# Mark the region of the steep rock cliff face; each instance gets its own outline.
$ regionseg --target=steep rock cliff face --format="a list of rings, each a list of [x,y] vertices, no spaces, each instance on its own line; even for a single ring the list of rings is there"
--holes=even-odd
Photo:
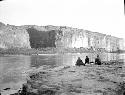
[[[34,28],[28,28],[27,30],[29,34],[30,40],[29,38],[31,48],[41,48],[52,47],[56,47],[55,42],[56,39],[55,36],[56,35],[55,30],[47,31],[40,31]]]
[[[62,44],[63,42],[63,47],[68,48],[78,48],[83,47],[87,48],[88,46],[88,39],[86,33],[86,31],[84,30],[74,28],[68,27],[63,27],[59,29],[63,32],[63,34],[61,38]]]
[[[30,25],[18,26],[6,25],[2,23],[0,23],[0,48],[16,48],[14,47],[23,48],[44,48],[48,47],[65,48],[82,48],[80,47],[87,48],[92,48],[94,49],[103,48],[109,51],[116,51],[119,47],[120,49],[124,46],[121,45],[123,40],[119,38],[103,34],[86,30],[74,28],[63,26],[42,26]]]
[[[11,48],[30,48],[29,35],[26,30],[20,27],[10,26],[12,25],[8,25],[6,26],[1,26],[0,31],[0,48],[8,48],[6,49]]]

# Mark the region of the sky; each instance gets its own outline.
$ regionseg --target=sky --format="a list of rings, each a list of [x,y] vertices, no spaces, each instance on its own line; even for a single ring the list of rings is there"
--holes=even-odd
[[[93,31],[93,32],[97,32],[122,38],[124,38],[125,40],[125,24],[124,5],[124,0],[5,0],[1,2],[0,3],[0,21],[6,24],[17,25],[38,25],[43,26],[47,25],[62,26],[67,26],[71,27],[76,28]]]

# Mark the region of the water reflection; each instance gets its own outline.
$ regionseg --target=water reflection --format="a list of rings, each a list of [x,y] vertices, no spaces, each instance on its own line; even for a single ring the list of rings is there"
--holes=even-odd
[[[76,53],[70,53],[68,54],[51,55],[42,55],[38,56],[38,55],[31,56],[31,66],[36,67],[38,67],[42,65],[49,65],[53,66],[57,65],[55,66],[66,65],[75,65],[77,58],[80,57],[83,61],[84,62],[85,62],[85,58],[87,55],[90,59],[90,62],[94,62],[96,57],[97,57],[97,54],[91,53],[82,53],[84,54]],[[123,61],[123,60],[125,56],[124,54],[110,53],[102,53],[104,54],[99,54],[100,57],[102,61],[109,61],[114,60]]]
[[[28,56],[20,55],[6,56],[0,57],[0,89],[8,87],[13,88],[18,88],[19,85],[26,81],[25,78],[26,80],[26,74],[23,72],[25,72],[31,68],[34,67],[38,68],[39,66],[46,65],[50,65],[51,67],[55,66],[68,65],[75,65],[77,58],[80,57],[83,61],[84,63],[85,61],[85,57],[87,56],[89,57],[91,62],[93,61],[93,63],[95,59],[97,55],[98,54],[90,53],[86,53],[82,54],[78,53],[74,53],[72,54],[68,54],[52,55],[36,55]],[[102,61],[118,60],[122,60],[122,62],[124,58],[125,60],[125,55],[123,54],[110,53],[106,54],[108,53],[102,53],[104,54],[99,54],[100,57]]]
[[[17,55],[19,56],[6,56],[0,57],[0,89],[3,88],[9,87],[11,88],[15,87],[17,83],[25,81],[26,74],[24,72],[30,68],[30,63],[31,61],[29,56],[23,56],[19,55],[21,56]]]

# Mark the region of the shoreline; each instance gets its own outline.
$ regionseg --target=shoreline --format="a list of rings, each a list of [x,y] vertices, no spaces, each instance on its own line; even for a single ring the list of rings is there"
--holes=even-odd
[[[40,68],[29,72],[28,71],[29,75],[27,79],[27,83],[26,83],[23,85],[27,87],[27,93],[31,93],[28,95],[123,95],[123,94],[125,90],[125,68],[120,66],[106,65],[87,65],[85,66],[61,66],[53,68],[43,67]],[[12,94],[15,95],[17,94]]]
[[[97,50],[92,50],[88,48],[80,49],[81,48],[76,49],[78,48],[69,48],[65,49],[51,48],[36,49],[31,48],[31,49],[16,48],[11,48],[9,49],[0,49],[0,55],[6,55],[4,54],[12,55],[16,55],[14,54],[18,55],[22,54],[23,55],[35,55],[40,54],[38,55],[43,54],[58,54],[73,53],[124,53],[122,52],[116,51],[110,52],[109,50],[109,52],[104,49],[99,49],[101,50],[95,49]]]

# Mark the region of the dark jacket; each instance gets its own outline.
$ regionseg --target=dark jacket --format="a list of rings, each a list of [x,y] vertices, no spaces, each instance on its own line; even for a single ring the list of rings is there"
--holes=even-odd
[[[95,64],[100,65],[101,65],[101,62],[100,58],[96,58],[95,60]]]
[[[84,65],[85,67],[85,65],[81,59],[77,59],[76,64],[77,66]]]
[[[89,65],[89,60],[88,56],[85,60],[85,64],[88,63]]]

